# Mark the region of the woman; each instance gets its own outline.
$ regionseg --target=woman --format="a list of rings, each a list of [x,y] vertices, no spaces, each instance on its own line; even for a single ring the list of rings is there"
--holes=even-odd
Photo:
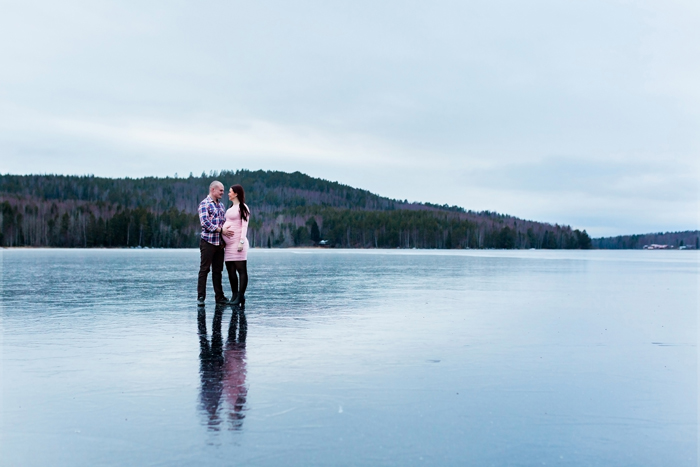
[[[226,212],[223,230],[232,231],[233,235],[226,238],[224,258],[233,295],[230,304],[239,306],[241,310],[245,309],[245,293],[248,281],[247,266],[247,254],[248,248],[247,231],[250,212],[245,202],[245,194],[242,185],[234,185],[230,188],[228,196],[233,205]]]

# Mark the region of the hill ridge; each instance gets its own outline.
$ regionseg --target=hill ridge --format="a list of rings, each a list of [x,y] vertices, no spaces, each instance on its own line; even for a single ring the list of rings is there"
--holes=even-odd
[[[71,247],[114,246],[196,247],[199,227],[195,211],[212,179],[218,179],[226,186],[239,183],[245,187],[247,200],[253,211],[249,238],[254,246],[287,246],[316,244],[319,239],[310,237],[315,223],[317,232],[332,245],[340,247],[475,248],[589,248],[590,239],[585,231],[573,230],[569,226],[524,220],[514,216],[487,211],[476,212],[459,207],[397,200],[375,194],[367,190],[310,176],[301,172],[251,171],[243,169],[234,171],[222,170],[184,178],[170,177],[113,178],[90,175],[0,175],[0,196],[2,229],[0,243],[5,246],[66,246]]]

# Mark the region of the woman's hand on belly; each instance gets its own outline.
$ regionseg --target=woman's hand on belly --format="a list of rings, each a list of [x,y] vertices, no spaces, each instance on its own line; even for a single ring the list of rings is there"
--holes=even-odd
[[[230,227],[225,224],[224,225],[222,228],[222,232],[221,232],[224,236],[231,237],[234,235],[234,231]]]

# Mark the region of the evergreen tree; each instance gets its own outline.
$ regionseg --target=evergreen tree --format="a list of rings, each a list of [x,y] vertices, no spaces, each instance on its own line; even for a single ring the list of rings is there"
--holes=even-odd
[[[317,223],[315,218],[311,216],[310,221],[310,237],[311,241],[315,244],[319,243],[321,239],[320,231]]]

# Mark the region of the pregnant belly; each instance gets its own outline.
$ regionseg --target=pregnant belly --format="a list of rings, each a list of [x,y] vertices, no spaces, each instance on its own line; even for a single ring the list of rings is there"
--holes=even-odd
[[[224,223],[224,227],[235,234],[231,237],[228,236],[225,238],[229,240],[234,239],[240,240],[241,232],[240,227],[239,225],[236,229],[235,223],[231,221],[228,221]]]

